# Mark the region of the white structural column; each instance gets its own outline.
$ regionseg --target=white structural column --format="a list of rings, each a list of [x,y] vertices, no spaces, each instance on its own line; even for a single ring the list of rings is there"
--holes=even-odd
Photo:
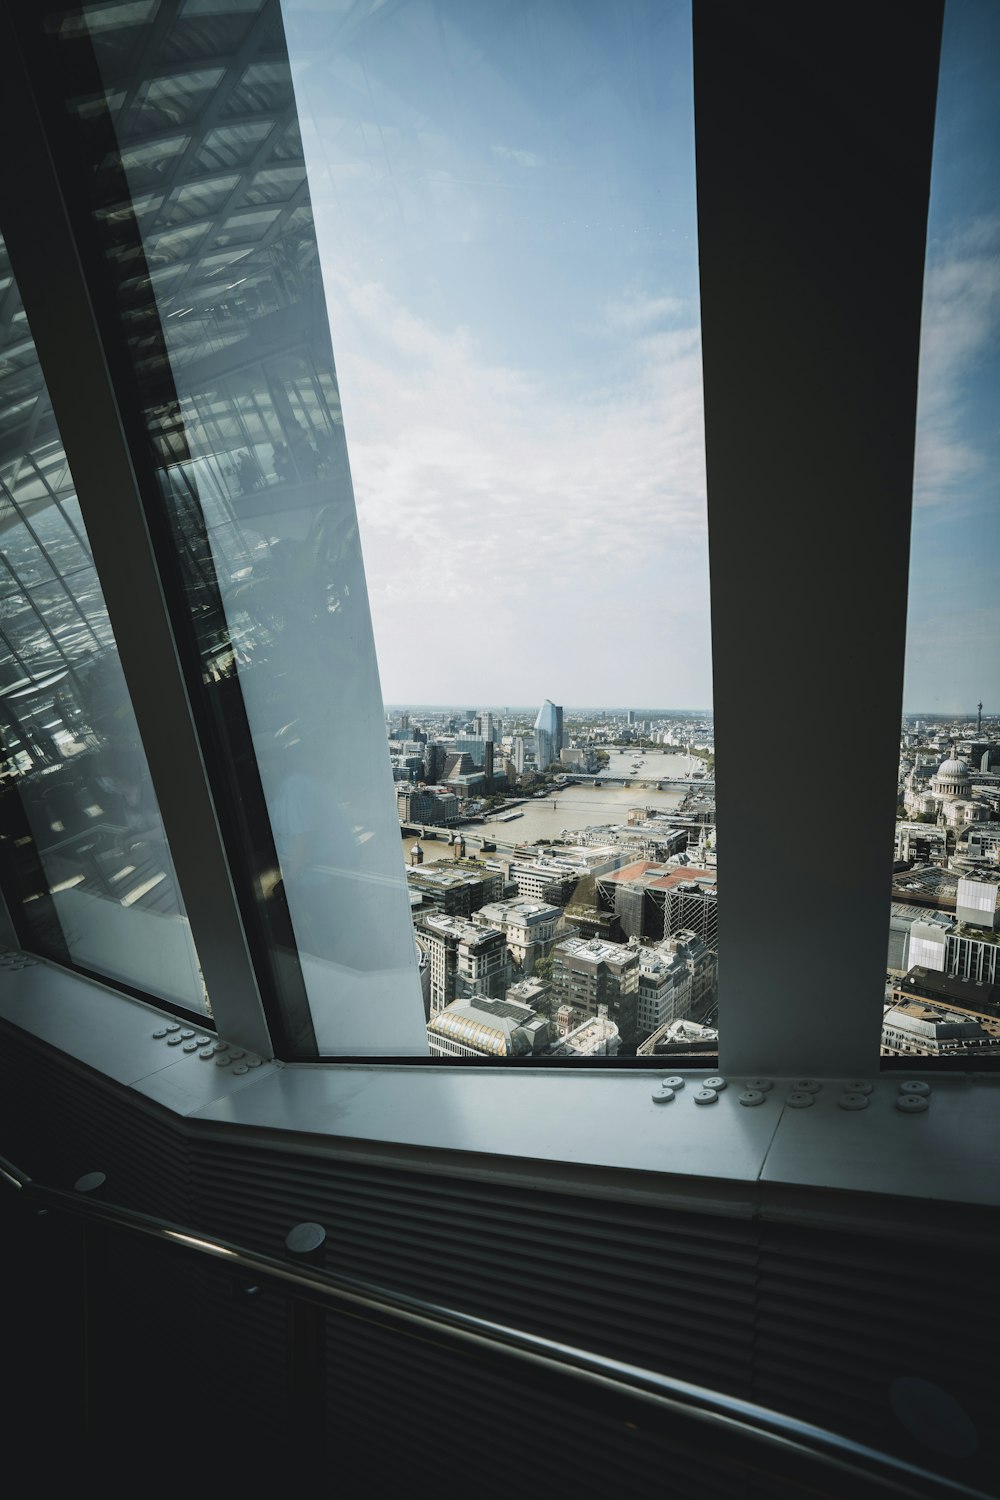
[[[768,0],[754,5],[694,0],[695,111],[712,603],[720,877],[719,949],[721,1066],[728,1072],[863,1075],[877,1069],[887,938],[906,606],[920,311],[942,0],[802,6],[801,0]],[[814,823],[827,795],[812,752],[846,727],[864,746],[870,774],[851,786],[850,831],[817,849]],[[775,786],[774,742],[787,746]]]

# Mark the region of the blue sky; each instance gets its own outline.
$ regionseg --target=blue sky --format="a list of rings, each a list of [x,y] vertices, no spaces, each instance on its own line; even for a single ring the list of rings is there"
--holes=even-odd
[[[953,713],[972,710],[981,697],[987,712],[1000,713],[1000,315],[1000,7],[992,0],[949,0],[946,10],[929,217],[916,454],[904,708],[911,712]]]
[[[287,24],[313,194],[385,699],[392,700],[597,703],[628,700],[707,708],[711,694],[689,14],[687,4],[458,0],[331,6],[328,0],[286,0]]]
[[[285,0],[286,22],[316,214],[385,700],[635,702],[710,708],[711,686],[689,4],[663,0]],[[936,142],[922,344],[905,709],[956,712],[976,703],[1000,713],[997,468],[1000,205],[1000,7],[992,0],[949,0]]]

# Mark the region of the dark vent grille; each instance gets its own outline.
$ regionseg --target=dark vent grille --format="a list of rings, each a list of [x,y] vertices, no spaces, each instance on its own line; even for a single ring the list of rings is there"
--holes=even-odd
[[[473,1495],[508,1500],[512,1495],[601,1497],[647,1493],[668,1497],[704,1497],[708,1500],[740,1500],[748,1494],[744,1469],[721,1464],[707,1452],[680,1454],[658,1435],[656,1417],[616,1420],[567,1398],[525,1390],[518,1367],[502,1372],[424,1341],[415,1341],[370,1325],[336,1317],[328,1320],[330,1445],[352,1481],[349,1492],[361,1494],[366,1480],[376,1494],[394,1493],[397,1485],[413,1488],[415,1474],[433,1475],[434,1493],[446,1500]]]
[[[1000,1341],[1000,1314],[991,1295],[975,1296],[975,1287],[989,1289],[993,1264],[984,1254],[935,1251],[904,1237],[896,1241],[762,1223],[754,1395],[763,1404],[840,1431],[929,1468],[946,1467],[929,1448],[908,1436],[893,1414],[889,1401],[889,1386],[899,1377],[916,1377],[942,1389],[959,1402],[979,1430],[980,1452],[957,1467],[948,1460],[948,1472],[990,1492],[1000,1463],[996,1423],[996,1350]]]
[[[47,1186],[69,1187],[83,1174],[99,1170],[107,1175],[106,1193],[110,1201],[164,1218],[183,1221],[188,1211],[188,1156],[186,1138],[178,1131],[175,1119],[79,1065],[72,1064],[20,1033],[3,1029],[0,1053],[0,1152]]]
[[[274,1252],[293,1223],[313,1219],[328,1228],[328,1268],[570,1343],[578,1342],[583,1327],[591,1349],[733,1392],[750,1393],[756,1251],[752,1223],[518,1188],[311,1159],[247,1148],[237,1157],[215,1145],[199,1149],[194,1167],[199,1225]]]

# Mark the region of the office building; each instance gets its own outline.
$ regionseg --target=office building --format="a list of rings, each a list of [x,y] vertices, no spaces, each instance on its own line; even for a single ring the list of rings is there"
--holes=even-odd
[[[687,963],[676,951],[664,950],[657,946],[639,947],[638,1032],[641,1038],[645,1038],[671,1021],[688,1016],[691,1009],[692,993],[692,977]]]
[[[569,1005],[586,1016],[598,1016],[600,1006],[606,1006],[608,1018],[617,1025],[623,1048],[633,1048],[637,1039],[639,972],[639,954],[634,948],[592,939],[573,937],[557,943],[553,949],[552,989],[557,1005]]]
[[[455,1000],[478,996],[502,1000],[510,978],[510,967],[503,933],[498,929],[477,925],[462,918],[436,912],[418,915],[415,922],[419,942],[428,955],[430,963],[430,1002],[432,1019]]]
[[[528,1006],[510,998],[494,999],[477,994],[474,998],[455,1001],[430,1017],[427,1028],[431,1056],[507,1059],[527,1057],[546,1049],[549,1037],[549,1022]]]
[[[489,902],[476,912],[472,920],[479,924],[497,927],[504,933],[511,960],[516,969],[526,977],[530,977],[534,972],[536,961],[550,952],[561,912],[557,906],[521,898]]]
[[[611,1058],[618,1055],[621,1043],[618,1025],[609,1017],[607,1006],[601,1006],[596,1016],[589,1016],[564,1034],[547,1048],[544,1055],[548,1061],[594,1058]]]

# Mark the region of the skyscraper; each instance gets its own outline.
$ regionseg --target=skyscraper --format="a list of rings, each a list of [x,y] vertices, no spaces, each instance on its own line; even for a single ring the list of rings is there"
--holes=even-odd
[[[558,759],[563,740],[563,709],[546,699],[540,708],[535,724],[536,746],[536,761],[539,771],[543,770],[553,761]]]

